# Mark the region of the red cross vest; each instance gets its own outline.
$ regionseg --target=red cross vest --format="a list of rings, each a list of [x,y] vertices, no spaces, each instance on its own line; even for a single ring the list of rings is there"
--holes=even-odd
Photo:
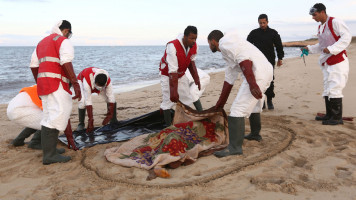
[[[95,73],[94,70],[99,68],[91,67],[90,67],[85,69],[78,74],[77,79],[82,81],[85,79],[89,85],[92,93],[96,93],[98,94],[101,92],[94,87],[93,87],[92,83],[95,83],[94,77]],[[110,84],[111,80],[109,76],[105,86],[103,87],[107,87]]]
[[[187,56],[185,53],[185,49],[184,51],[183,47],[178,39],[177,39],[167,43],[167,45],[171,43],[174,45],[177,53],[176,54],[178,62],[178,76],[179,78],[183,76],[184,75],[186,70],[189,66],[191,61],[191,57],[197,53],[197,47],[196,43],[189,51]],[[168,64],[166,60],[167,55],[166,50],[161,60],[160,65],[160,70],[162,75],[169,76],[168,69]]]
[[[39,61],[39,67],[37,79],[37,90],[39,96],[46,95],[50,94],[58,90],[59,84],[62,83],[63,89],[70,94],[72,94],[69,88],[69,80],[67,76],[61,66],[60,63],[59,51],[62,43],[66,38],[57,34],[51,34],[40,41],[36,48],[37,57]]]
[[[338,41],[340,37],[335,34],[332,24],[332,22],[334,18],[333,17],[329,17],[327,24],[324,28],[322,32],[320,34],[320,26],[319,24],[318,31],[318,38],[320,47],[322,50],[327,47],[332,45]],[[339,53],[340,54],[335,55],[331,55],[324,60],[321,61],[323,67],[326,62],[329,65],[334,65],[343,61],[344,61],[343,53],[344,54],[347,56],[346,50],[344,50]]]

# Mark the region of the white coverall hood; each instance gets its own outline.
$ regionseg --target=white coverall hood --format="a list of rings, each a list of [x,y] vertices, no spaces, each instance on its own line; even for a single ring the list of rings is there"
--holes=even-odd
[[[61,20],[57,22],[53,27],[51,31],[51,34],[55,33],[60,35],[63,36],[63,35],[60,29],[59,28],[62,24],[63,20]]]

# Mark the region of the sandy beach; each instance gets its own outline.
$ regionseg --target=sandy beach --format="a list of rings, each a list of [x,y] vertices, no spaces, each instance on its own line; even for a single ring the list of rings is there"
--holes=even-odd
[[[325,112],[324,100],[321,96],[322,88],[322,73],[317,63],[319,55],[308,55],[305,67],[302,58],[285,59],[283,66],[275,68],[275,87],[276,97],[274,101],[275,107],[274,111],[266,110],[262,113],[262,142],[244,141],[244,155],[227,157],[219,159],[212,155],[198,159],[194,164],[168,170],[171,175],[170,179],[158,178],[146,182],[148,172],[142,169],[121,167],[105,160],[103,153],[107,148],[119,146],[123,142],[100,145],[78,151],[69,150],[59,142],[58,146],[66,148],[66,154],[72,157],[71,162],[60,164],[42,165],[42,151],[29,149],[26,145],[21,147],[9,148],[8,144],[24,128],[10,122],[6,115],[7,104],[0,105],[0,146],[0,200],[25,199],[45,200],[50,199],[172,199],[195,199],[201,200],[210,199],[284,199],[304,199],[344,199],[356,200],[356,121],[344,121],[345,125],[325,126],[313,119],[317,112]],[[159,109],[161,98],[161,86],[157,84],[130,92],[116,94],[118,105],[118,119],[122,120],[132,118]],[[350,70],[348,83],[343,92],[343,117],[356,117],[356,71],[354,67],[356,60],[356,40],[348,47],[348,56],[350,60]],[[219,97],[224,80],[224,72],[211,73],[211,82],[201,99],[203,108],[207,109],[214,105]],[[94,97],[94,125],[99,127],[106,112],[106,105],[100,98]],[[225,107],[227,114],[236,95],[240,80],[235,85]],[[72,129],[78,124],[77,103],[74,101],[72,113]],[[250,129],[246,119],[246,135]]]

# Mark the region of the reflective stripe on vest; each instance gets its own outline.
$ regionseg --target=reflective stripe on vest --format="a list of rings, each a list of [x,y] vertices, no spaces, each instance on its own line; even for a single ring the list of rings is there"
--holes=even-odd
[[[39,59],[39,64],[43,62],[49,61],[47,62],[53,62],[60,63],[60,59],[59,59],[55,57],[44,57]]]
[[[69,79],[65,77],[62,77],[61,74],[58,74],[50,72],[41,72],[43,73],[39,73],[37,77],[38,78],[45,78],[43,77],[51,78],[55,78],[62,79],[62,81],[66,83],[70,83]]]
[[[60,37],[62,36],[60,35],[58,35],[52,39],[55,41]]]

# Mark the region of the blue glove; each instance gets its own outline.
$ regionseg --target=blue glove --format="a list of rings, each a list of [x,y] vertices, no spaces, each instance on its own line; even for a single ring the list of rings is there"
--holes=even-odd
[[[307,49],[302,49],[302,53],[301,56],[302,58],[304,54],[305,55],[308,56],[309,52]]]

